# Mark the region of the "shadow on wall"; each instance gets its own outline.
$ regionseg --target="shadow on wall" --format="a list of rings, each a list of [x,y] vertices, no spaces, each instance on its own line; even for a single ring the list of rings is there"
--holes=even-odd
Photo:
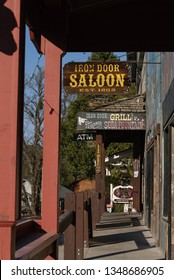
[[[15,17],[12,11],[3,4],[8,0],[0,0],[0,52],[1,52],[7,55],[11,55],[17,50],[17,46],[12,33],[13,29],[17,27],[17,22]]]

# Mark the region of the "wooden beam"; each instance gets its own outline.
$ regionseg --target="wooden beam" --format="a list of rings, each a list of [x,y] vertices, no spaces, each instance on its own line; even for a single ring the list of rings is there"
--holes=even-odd
[[[1,21],[0,32],[3,32],[0,45],[0,126],[0,241],[0,260],[10,259],[14,259],[15,247],[15,221],[20,218],[20,197],[21,175],[22,149],[23,116],[23,104],[24,82],[24,60],[25,38],[25,22],[24,16],[25,14],[23,5],[24,1],[18,0],[8,0],[1,4]]]
[[[75,223],[75,218],[74,211],[64,211],[66,212],[62,214],[59,218],[59,233],[63,233],[70,225]]]
[[[24,246],[17,250],[15,254],[15,259],[19,260],[42,260],[46,258],[47,256],[52,254],[53,252],[54,254],[55,246],[58,246],[57,242],[58,240],[58,234],[49,233],[45,233],[47,234],[44,234],[40,237]]]
[[[62,51],[55,46],[50,42],[46,40],[45,53],[45,82],[44,105],[44,125],[43,148],[43,167],[42,190],[42,203],[41,207],[42,223],[42,228],[47,232],[58,233],[58,216],[59,194],[59,149],[60,111],[61,71],[61,57]]]

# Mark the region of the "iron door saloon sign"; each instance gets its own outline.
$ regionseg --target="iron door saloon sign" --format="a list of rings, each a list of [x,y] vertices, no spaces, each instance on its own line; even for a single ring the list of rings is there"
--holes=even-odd
[[[63,86],[66,93],[73,93],[78,94],[76,93],[97,94],[121,94],[129,92],[130,80],[130,65],[126,62],[88,62],[82,63],[72,62],[64,65],[63,71]]]
[[[79,112],[78,114],[78,118],[77,129],[80,130],[88,130],[86,129],[95,130],[145,130],[145,114],[143,113],[130,113],[132,112],[126,113],[118,113],[112,112],[114,113],[108,112]]]

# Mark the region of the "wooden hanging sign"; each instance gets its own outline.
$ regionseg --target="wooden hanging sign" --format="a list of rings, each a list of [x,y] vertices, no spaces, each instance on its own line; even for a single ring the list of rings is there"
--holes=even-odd
[[[79,94],[79,93],[84,94],[112,94],[114,95],[128,93],[130,84],[130,65],[126,62],[82,62],[78,63],[76,62],[72,62],[64,65],[63,72],[63,86],[66,93]]]

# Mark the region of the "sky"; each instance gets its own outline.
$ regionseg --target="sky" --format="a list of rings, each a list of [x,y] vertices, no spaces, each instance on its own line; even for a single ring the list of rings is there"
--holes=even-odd
[[[29,31],[27,27],[26,30],[26,48],[25,53],[26,51],[25,62],[25,74],[31,76],[39,60],[39,65],[42,66],[44,66],[44,55],[40,55],[37,51],[35,47],[31,41],[29,37]],[[83,62],[87,61],[89,56],[90,56],[91,52],[68,52],[63,56],[62,61],[62,66],[67,63],[70,62],[74,61],[75,62]],[[116,56],[121,56],[120,58],[121,60],[125,60],[125,58],[123,55],[126,53],[124,52],[116,52],[114,53],[118,55]]]
[[[35,47],[31,41],[29,37],[29,31],[27,27],[26,29],[26,48],[25,53],[26,51],[25,62],[25,73],[30,76],[31,76],[39,60],[39,64],[40,66],[44,66],[44,56],[43,54],[40,58],[40,54],[37,51]],[[80,62],[84,62],[88,60],[88,56],[92,53],[88,52],[69,52],[64,55],[62,59],[62,65],[72,61]]]
[[[38,62],[40,55],[37,51],[34,45],[31,41],[29,35],[29,30],[30,29],[26,28],[26,40],[25,57],[25,74],[31,76]],[[44,66],[44,56],[42,55],[40,59],[39,64],[40,66]]]

